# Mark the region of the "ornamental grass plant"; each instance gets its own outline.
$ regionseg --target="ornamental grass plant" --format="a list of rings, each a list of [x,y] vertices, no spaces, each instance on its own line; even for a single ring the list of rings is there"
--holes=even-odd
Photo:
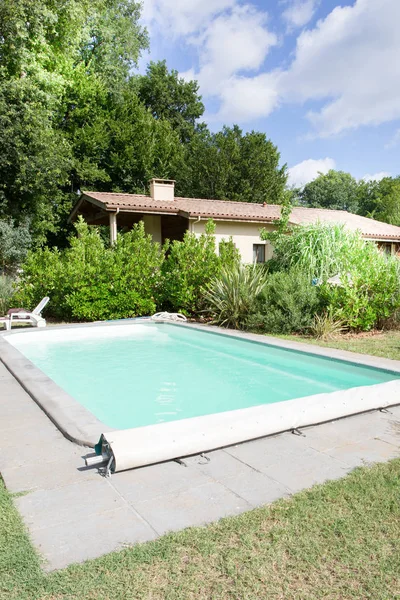
[[[223,268],[219,276],[215,277],[204,291],[204,301],[207,306],[206,312],[212,317],[212,323],[225,327],[231,327],[237,329],[245,328],[248,318],[255,310],[257,301],[263,290],[267,280],[266,270],[258,265],[245,265],[237,263],[225,268]]]

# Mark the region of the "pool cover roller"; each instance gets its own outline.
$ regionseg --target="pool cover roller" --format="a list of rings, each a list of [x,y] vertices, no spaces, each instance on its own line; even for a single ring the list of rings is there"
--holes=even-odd
[[[359,413],[400,403],[400,381],[396,381],[315,395],[288,401],[264,405],[130,429],[113,431],[102,434],[95,448],[97,455],[90,464],[107,463],[109,471],[116,472],[187,456],[193,455],[265,436],[324,422]]]

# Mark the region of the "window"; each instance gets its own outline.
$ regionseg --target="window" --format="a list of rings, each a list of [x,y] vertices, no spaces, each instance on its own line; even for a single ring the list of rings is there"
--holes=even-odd
[[[265,261],[265,244],[254,244],[253,247],[253,262],[256,263],[264,263]]]

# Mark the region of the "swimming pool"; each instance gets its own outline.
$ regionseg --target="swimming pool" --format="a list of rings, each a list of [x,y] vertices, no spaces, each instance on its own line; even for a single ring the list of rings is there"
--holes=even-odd
[[[62,390],[63,396],[60,402],[68,413],[75,409],[75,419],[85,416],[91,427],[92,438],[105,431],[124,430],[138,440],[142,435],[148,445],[148,435],[155,436],[152,443],[157,445],[162,432],[168,432],[169,446],[175,446],[165,454],[179,456],[181,442],[185,438],[185,453],[191,453],[191,438],[196,439],[195,451],[217,447],[294,427],[323,421],[400,401],[400,373],[395,361],[379,361],[388,369],[338,359],[322,350],[317,354],[269,342],[261,336],[229,335],[209,328],[144,321],[110,325],[90,327],[54,328],[35,332],[16,332],[3,337],[18,353],[30,361],[30,377],[34,367],[36,378],[34,397],[40,384],[54,402],[54,390]]]
[[[109,427],[117,429],[127,429],[284,401],[316,394],[387,382],[396,378],[394,373],[289,350],[169,324],[146,323],[122,327],[69,331],[48,331],[40,338],[22,334],[15,336],[9,341],[50,378]]]

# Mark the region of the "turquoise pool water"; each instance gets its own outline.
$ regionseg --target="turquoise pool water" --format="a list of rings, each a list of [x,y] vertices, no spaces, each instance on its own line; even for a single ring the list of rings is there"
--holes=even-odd
[[[386,382],[398,378],[395,373],[357,365],[202,331],[167,324],[141,323],[122,326],[67,329],[11,336],[12,344],[61,387],[108,426],[120,429],[131,428],[264,404],[274,403],[311,395]]]

